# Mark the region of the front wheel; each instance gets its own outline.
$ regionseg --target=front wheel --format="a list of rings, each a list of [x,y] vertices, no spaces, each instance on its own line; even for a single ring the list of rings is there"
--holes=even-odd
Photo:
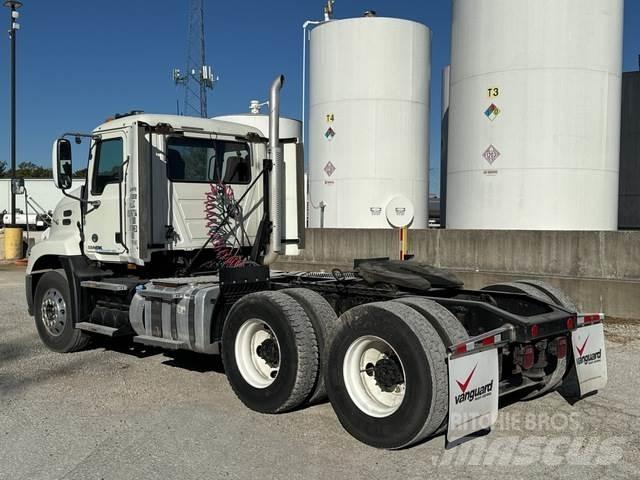
[[[37,285],[34,299],[35,319],[36,327],[39,335],[44,344],[50,349],[57,352],[65,353],[79,350],[85,347],[90,341],[90,336],[82,331],[75,329],[72,317],[72,310],[68,284],[66,276],[63,270],[55,270],[46,273],[41,277]]]

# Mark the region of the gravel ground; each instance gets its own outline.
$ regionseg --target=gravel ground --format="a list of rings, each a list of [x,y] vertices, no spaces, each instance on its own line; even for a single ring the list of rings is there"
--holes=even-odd
[[[27,315],[23,289],[23,270],[7,265],[0,267],[0,387],[0,479],[143,479],[166,478],[194,479],[211,478],[335,478],[481,478],[504,479],[535,478],[640,478],[640,416],[638,359],[640,355],[640,323],[614,320],[607,323],[609,384],[602,392],[570,406],[557,392],[537,400],[504,405],[494,432],[446,451],[443,436],[399,452],[380,451],[358,443],[342,429],[328,403],[275,417],[248,411],[232,393],[217,359],[183,353],[177,355],[104,341],[83,352],[65,355],[52,353],[40,344],[32,319]]]

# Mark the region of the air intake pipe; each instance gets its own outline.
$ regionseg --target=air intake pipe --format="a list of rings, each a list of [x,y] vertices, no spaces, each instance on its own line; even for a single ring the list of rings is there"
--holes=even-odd
[[[283,152],[280,140],[279,128],[280,112],[280,91],[284,83],[284,76],[280,75],[274,81],[271,87],[269,105],[269,134],[268,157],[272,162],[273,166],[271,173],[270,210],[271,216],[272,228],[269,248],[264,260],[264,264],[268,265],[276,261],[279,255],[282,254],[282,220],[283,198],[282,169],[283,171]]]

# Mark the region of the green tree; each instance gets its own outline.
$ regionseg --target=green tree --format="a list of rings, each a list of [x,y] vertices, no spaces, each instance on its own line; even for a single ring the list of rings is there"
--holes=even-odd
[[[16,177],[31,178],[52,178],[52,170],[35,164],[32,162],[22,162],[17,165],[16,172]]]

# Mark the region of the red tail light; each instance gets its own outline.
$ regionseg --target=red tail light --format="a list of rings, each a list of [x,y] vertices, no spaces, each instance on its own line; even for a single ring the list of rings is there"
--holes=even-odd
[[[537,337],[539,333],[539,327],[536,323],[535,325],[532,325],[530,331],[532,337]]]
[[[566,326],[568,330],[574,330],[575,326],[575,318],[573,317],[569,317],[566,322]]]
[[[598,314],[591,314],[593,315],[588,315],[584,316],[584,323],[586,324],[597,323],[601,321],[601,316]]]
[[[524,369],[530,369],[534,364],[535,359],[533,346],[529,345],[523,347],[522,365]]]
[[[495,343],[495,337],[493,336],[485,338],[480,342],[485,346],[492,345]]]

